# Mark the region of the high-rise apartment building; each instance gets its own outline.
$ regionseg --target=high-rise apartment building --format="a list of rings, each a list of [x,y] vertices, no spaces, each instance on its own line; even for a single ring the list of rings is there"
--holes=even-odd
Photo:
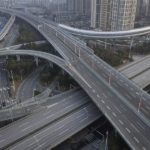
[[[134,27],[134,25],[136,13],[137,0],[113,0],[112,3],[112,7],[111,24],[111,30],[114,31],[119,31],[133,29]]]
[[[91,9],[90,2],[92,0],[68,0],[66,1],[67,9],[68,13],[73,13],[77,15],[86,15],[90,14],[90,9],[91,11],[90,7]]]
[[[91,27],[96,28],[98,28],[102,30],[108,30],[117,31],[128,30],[134,28],[134,24],[136,13],[137,0],[91,0]]]
[[[147,14],[146,14],[149,18],[150,16],[150,0],[148,0],[147,10]]]
[[[111,0],[91,0],[91,27],[94,28],[100,28],[102,30],[108,30],[109,26],[110,26],[110,22],[109,19],[110,21],[111,5]]]
[[[137,4],[136,13],[136,17],[139,18],[142,16],[143,8],[143,0],[137,0]]]
[[[75,9],[75,0],[66,0],[67,9],[68,13],[74,13]]]

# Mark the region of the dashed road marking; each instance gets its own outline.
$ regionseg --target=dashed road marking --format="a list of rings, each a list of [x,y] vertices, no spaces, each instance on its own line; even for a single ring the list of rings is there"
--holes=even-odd
[[[112,115],[116,117],[117,116],[114,112],[111,114],[114,114]]]
[[[98,98],[101,98],[99,97],[101,96],[97,95]]]
[[[125,124],[120,120],[119,119],[120,124],[124,125],[122,124]]]
[[[139,142],[139,141],[135,136],[134,139],[138,144]]]
[[[93,93],[97,93],[96,92],[93,88]]]
[[[130,133],[132,132],[127,128],[126,129],[128,133]]]
[[[138,133],[139,131],[136,127],[136,126],[131,123],[131,125]]]
[[[141,148],[144,150],[146,150],[146,148],[144,147]]]
[[[105,101],[103,100],[101,100],[104,105],[105,103]]]
[[[108,105],[107,108],[108,110],[112,110],[111,109]]]

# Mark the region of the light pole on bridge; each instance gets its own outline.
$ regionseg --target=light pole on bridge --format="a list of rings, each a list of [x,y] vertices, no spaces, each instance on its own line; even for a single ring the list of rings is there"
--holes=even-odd
[[[142,98],[143,92],[141,90],[140,95],[140,100],[138,104],[138,113],[140,113],[140,111],[142,104]]]
[[[105,146],[105,150],[108,150],[108,130],[106,133],[106,139]]]
[[[109,77],[109,85],[111,85],[112,74],[110,70]]]

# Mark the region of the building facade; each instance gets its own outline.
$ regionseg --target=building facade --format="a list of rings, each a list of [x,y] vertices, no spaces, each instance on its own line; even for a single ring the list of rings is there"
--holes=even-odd
[[[112,7],[111,24],[111,29],[112,31],[116,31],[129,30],[134,28],[134,24],[136,15],[137,1],[138,0],[113,0],[112,3]]]
[[[111,0],[91,0],[91,27],[94,28],[98,28],[102,30],[108,30],[110,26],[110,22],[109,19],[110,21],[111,7]]]
[[[73,13],[77,15],[86,15],[91,14],[91,10],[90,12],[91,8],[91,7],[90,3],[91,5],[90,1],[92,0],[66,0],[67,9],[68,13]]]
[[[107,30],[116,31],[120,31],[132,29],[134,28],[134,25],[136,13],[137,0],[91,0],[91,27],[94,28],[99,28],[100,30],[109,31]]]

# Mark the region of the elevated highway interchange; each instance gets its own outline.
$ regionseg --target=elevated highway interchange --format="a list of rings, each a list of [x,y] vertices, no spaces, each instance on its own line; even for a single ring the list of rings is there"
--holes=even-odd
[[[0,111],[0,121],[9,120],[15,119],[29,114],[32,113],[32,110],[39,108],[39,105],[44,102],[45,102],[47,96],[48,98],[47,93],[47,92],[49,93],[50,92],[48,89],[41,94],[47,95],[41,98],[40,94],[38,97],[27,99],[26,102],[22,102],[21,104],[12,106],[12,108],[5,109]],[[147,69],[149,69],[149,65],[150,64],[146,62],[148,61],[149,62],[149,56],[146,56],[146,57],[139,59],[136,61],[130,64],[120,68],[119,71],[125,74],[128,78],[132,79],[138,85],[143,85],[142,88],[143,88],[147,87],[144,85],[150,84],[149,79],[148,77],[143,79],[139,80],[136,82],[136,79],[139,78],[144,75],[145,73],[145,69],[147,74],[149,71],[147,73]],[[148,64],[147,66],[146,64],[146,68],[141,66],[145,66],[145,63]],[[8,50],[8,48],[6,48],[2,50]],[[131,74],[132,70],[134,72]],[[10,47],[9,49],[11,49]],[[144,74],[142,73],[144,72]],[[135,68],[137,69],[134,69]],[[147,84],[144,84],[145,83]],[[42,100],[43,99],[45,100]]]
[[[141,100],[144,106],[149,106],[150,96],[140,89],[134,84],[125,77],[123,76],[117,71],[104,62],[94,55],[86,51],[85,52],[86,48],[81,45],[76,45],[76,41],[71,40],[62,32],[58,28],[57,32],[55,27],[51,25],[43,24],[43,19],[41,23],[39,18],[40,26],[38,24],[38,29],[56,49],[65,59],[67,68],[66,70],[69,69],[73,77],[81,86],[87,93],[95,103],[108,119],[114,126],[122,136],[132,149],[141,150],[148,150],[150,146],[150,141],[149,137],[150,133],[149,128],[149,115],[150,111],[149,111],[148,107],[139,107],[139,109],[136,107],[141,106]],[[34,23],[33,18],[31,19],[31,16],[26,15],[26,17],[30,23]],[[31,20],[29,21],[29,17]]]

